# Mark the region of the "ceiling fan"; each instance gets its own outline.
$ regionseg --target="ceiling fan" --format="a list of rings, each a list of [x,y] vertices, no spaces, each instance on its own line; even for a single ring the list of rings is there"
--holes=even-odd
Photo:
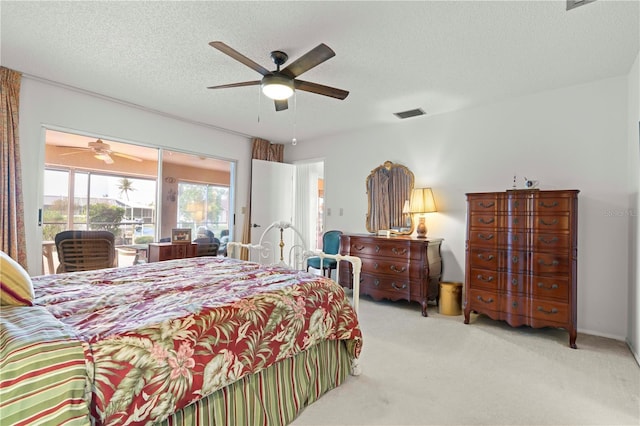
[[[86,151],[91,151],[96,159],[102,160],[107,164],[113,164],[114,161],[111,155],[129,159],[135,161],[140,162],[144,161],[142,159],[137,157],[126,154],[113,151],[110,149],[110,145],[104,142],[100,139],[95,140],[97,141],[89,142],[87,147],[63,146],[59,145],[58,147],[71,148],[79,151],[76,152],[71,152],[60,154],[61,156],[74,155]]]
[[[295,89],[331,97],[342,100],[348,96],[348,91],[297,79],[298,76],[331,58],[335,56],[335,52],[325,44],[320,44],[281,70],[280,68],[288,59],[288,55],[281,51],[272,51],[270,55],[276,67],[276,71],[270,71],[238,52],[221,41],[212,41],[209,45],[261,74],[263,78],[259,80],[235,83],[208,87],[210,89],[216,89],[249,86],[254,85],[261,85],[263,93],[268,97],[274,100],[276,111],[286,110],[288,106],[287,99],[293,95]]]

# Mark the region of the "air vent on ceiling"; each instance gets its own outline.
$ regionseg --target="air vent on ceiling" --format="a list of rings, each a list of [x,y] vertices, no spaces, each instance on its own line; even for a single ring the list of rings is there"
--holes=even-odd
[[[583,5],[596,1],[594,0],[567,0],[566,10],[570,10]]]
[[[401,112],[394,113],[394,115],[401,119],[405,119],[426,114],[421,108],[416,108],[418,109],[414,109]]]

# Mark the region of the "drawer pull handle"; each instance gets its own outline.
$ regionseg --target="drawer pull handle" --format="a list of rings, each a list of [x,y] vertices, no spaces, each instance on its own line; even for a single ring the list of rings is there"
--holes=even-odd
[[[376,261],[373,266],[374,266],[374,269],[378,269],[379,265]]]
[[[406,248],[398,249],[394,247],[393,249],[392,247],[392,252],[397,255],[405,255],[407,253],[407,249]]]
[[[518,280],[519,279],[513,278],[511,282],[513,286],[518,286]]]
[[[403,267],[399,268],[394,265],[391,265],[390,268],[393,271],[398,273],[402,273],[406,271],[406,267]]]
[[[554,260],[550,263],[544,263],[546,262],[542,259],[541,259],[538,261],[539,265],[546,267],[554,267],[559,265],[561,263],[557,260]]]
[[[551,208],[556,207],[560,204],[556,201],[555,201],[550,204],[545,204],[545,202],[544,201],[540,201],[539,204],[540,207],[547,208]]]
[[[519,218],[514,218],[513,221],[514,225],[518,225],[519,223]]]
[[[356,245],[352,246],[357,250],[360,251],[364,249],[366,247],[363,245]]]
[[[405,283],[403,283],[401,287],[398,287],[396,283],[394,282],[392,282],[392,287],[397,290],[403,290],[407,288],[407,284]]]
[[[487,304],[495,302],[493,301],[495,300],[491,297],[485,300],[482,296],[478,295],[477,298],[480,301]]]
[[[481,201],[478,205],[483,208],[490,208],[494,206],[495,204],[494,202],[490,202],[486,203]]]
[[[374,279],[374,280],[373,284],[376,286],[379,286],[380,282],[379,279]]]
[[[519,200],[516,200],[514,203],[515,207],[519,207]]]
[[[540,282],[539,281],[537,285],[539,288],[543,288],[549,290],[554,290],[559,288],[560,287],[556,284],[555,283],[550,286],[545,286],[544,283]]]
[[[484,254],[481,253],[477,255],[478,258],[482,260],[488,261],[492,261],[494,258],[494,256],[493,255],[489,255],[485,258]]]
[[[516,242],[519,241],[519,236],[517,235],[513,235],[512,237],[512,241]]]
[[[478,274],[477,277],[478,280],[482,281],[489,282],[493,281],[494,277],[492,276],[487,277],[485,278],[482,274]]]
[[[495,220],[495,218],[486,219],[484,218],[480,218],[477,220],[481,223],[486,224],[490,224],[494,222]]]
[[[478,234],[478,238],[482,240],[490,240],[494,238],[494,234],[490,234],[485,236],[484,234]]]
[[[558,221],[557,219],[553,219],[551,222],[547,222],[543,219],[540,219],[539,221],[542,225],[549,226],[557,225]]]
[[[375,248],[376,253],[378,253],[380,250],[380,248],[377,244]]]
[[[539,241],[545,244],[553,244],[557,243],[559,239],[558,237],[554,237],[550,239],[547,239],[541,236],[541,237],[538,238]]]
[[[544,309],[542,306],[538,306],[537,310],[546,314],[557,314],[559,309],[553,308],[549,311]]]
[[[515,302],[512,302],[512,307],[516,308],[518,306],[518,302],[517,301],[513,301]]]

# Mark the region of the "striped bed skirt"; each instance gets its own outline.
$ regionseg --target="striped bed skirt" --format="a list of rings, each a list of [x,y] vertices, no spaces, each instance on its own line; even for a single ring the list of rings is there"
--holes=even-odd
[[[351,358],[345,341],[328,340],[319,343],[308,350],[281,361],[255,374],[246,377],[188,406],[169,417],[161,424],[174,426],[269,425],[288,425],[307,407],[328,391],[340,385],[349,374],[351,366]]]

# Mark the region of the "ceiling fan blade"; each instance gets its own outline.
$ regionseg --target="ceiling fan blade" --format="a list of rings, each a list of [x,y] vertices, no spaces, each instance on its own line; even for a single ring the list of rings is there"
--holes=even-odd
[[[274,100],[275,106],[276,111],[280,111],[288,109],[288,103],[287,99],[283,99],[285,100]]]
[[[59,156],[63,156],[79,154],[90,150],[87,149],[77,148],[77,150],[72,152],[63,153],[59,154]]]
[[[322,95],[342,100],[348,96],[349,92],[344,90],[315,83],[299,80],[295,79],[294,84],[295,88],[300,90]]]
[[[209,45],[227,55],[240,62],[264,76],[270,73],[270,71],[255,62],[224,43],[220,41],[214,41],[209,43]]]
[[[101,158],[104,162],[106,164],[113,164],[114,162],[114,161],[109,154],[107,154]]]
[[[142,162],[143,160],[141,158],[126,154],[117,152],[111,152],[111,156],[112,155],[128,159],[139,162]]]
[[[281,71],[282,74],[294,78],[309,70],[336,55],[335,52],[325,44],[322,43],[317,46],[290,64]]]
[[[209,89],[215,89],[228,88],[239,87],[257,85],[261,84],[261,80],[257,80],[255,81],[251,81],[236,83],[207,87]]]

